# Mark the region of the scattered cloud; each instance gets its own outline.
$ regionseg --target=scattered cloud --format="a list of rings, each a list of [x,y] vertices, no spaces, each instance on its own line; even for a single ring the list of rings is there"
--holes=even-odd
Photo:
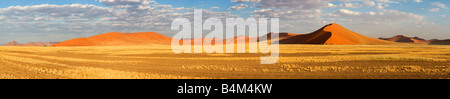
[[[419,3],[424,1],[420,0],[414,0],[414,2],[415,2]]]
[[[170,25],[173,19],[181,17],[192,19],[194,9],[200,9],[195,7],[176,7],[169,4],[159,4],[152,0],[97,0],[104,5],[82,4],[69,4],[63,5],[45,4],[26,6],[12,6],[4,8],[0,8],[0,32],[3,40],[0,43],[5,42],[4,40],[19,40],[15,38],[18,35],[32,35],[37,37],[41,36],[54,37],[48,39],[65,40],[77,37],[84,37],[107,32],[130,32],[153,31],[161,33],[170,36],[174,33],[170,29]],[[252,17],[259,18],[280,18],[280,30],[284,32],[305,33],[313,31],[325,24],[336,22],[351,27],[357,27],[356,31],[364,29],[371,30],[366,34],[375,33],[384,33],[389,31],[379,30],[382,26],[395,32],[407,32],[416,33],[420,31],[417,27],[438,28],[434,23],[427,19],[427,15],[422,15],[409,12],[402,12],[405,10],[393,10],[390,6],[398,6],[408,2],[420,3],[425,1],[419,0],[230,0],[234,6],[224,8],[213,5],[202,9],[204,18],[213,17],[217,17],[222,19],[240,16],[232,12],[240,10]],[[448,9],[447,5],[439,2],[430,2],[429,8],[424,7],[422,11],[437,12],[444,12],[444,9]],[[230,11],[221,12],[216,9],[225,9]],[[415,28],[410,30],[400,30],[404,28],[411,28]],[[447,27],[441,31],[450,30]],[[356,8],[365,10],[356,10]],[[25,38],[29,40],[34,38]],[[428,30],[423,28],[419,29]]]
[[[153,3],[156,1],[146,0],[100,0],[98,1],[106,5],[106,6],[110,6],[125,5],[147,5],[151,3]]]
[[[87,5],[79,4],[63,5],[59,5],[41,4],[43,5],[25,6],[13,6],[6,8],[4,8],[0,9],[0,15],[7,19],[11,22],[31,22],[54,21],[63,21],[67,22],[78,21],[91,21],[96,19],[96,18],[109,16],[112,11],[113,10],[109,8],[86,4]]]
[[[363,4],[369,7],[372,7],[376,5],[374,1],[364,1],[364,3]]]
[[[210,10],[217,9],[221,8],[220,7],[214,6],[215,7],[211,7]]]
[[[145,0],[99,0],[107,6],[99,6],[88,4],[79,4],[61,5],[45,4],[29,6],[13,6],[0,9],[0,32],[3,36],[1,38],[6,38],[20,41],[29,39],[31,38],[11,38],[20,35],[29,35],[39,33],[34,37],[38,37],[61,41],[78,37],[84,37],[107,32],[134,32],[153,31],[168,35],[174,34],[170,30],[170,25],[173,19],[180,17],[184,17],[189,19],[193,18],[193,13],[194,8],[174,7],[170,5],[158,4]],[[229,12],[219,12],[203,9],[203,17],[216,17],[221,18],[236,17]],[[55,36],[44,36],[46,35],[59,35],[59,37],[51,38]],[[0,41],[4,43],[8,41]]]
[[[262,0],[231,0],[231,2],[238,3],[242,3],[246,2],[257,3],[261,1]]]
[[[446,5],[442,3],[438,2],[431,2],[431,5],[439,7],[439,8],[448,9]]]
[[[244,4],[240,4],[233,6],[227,9],[230,10],[240,10],[250,7],[248,5]]]
[[[367,12],[358,12],[345,9],[341,9],[333,12],[328,14],[329,18],[330,17],[346,19],[349,21],[357,22],[361,22],[365,23],[370,22],[385,22],[383,23],[389,22],[408,21],[412,22],[424,20],[425,16],[420,15],[412,13],[398,11],[396,10],[382,10],[378,12],[371,12],[373,11]]]
[[[306,10],[315,9],[319,9],[328,7],[329,0],[260,0],[262,1],[258,2],[258,7],[263,8],[273,8],[290,9]]]
[[[328,3],[328,7],[335,8],[335,7],[348,8],[358,8],[363,7],[363,5],[359,3],[344,3],[339,5],[335,5],[332,3]]]
[[[431,12],[439,12],[441,10],[438,8],[432,8],[427,11]]]

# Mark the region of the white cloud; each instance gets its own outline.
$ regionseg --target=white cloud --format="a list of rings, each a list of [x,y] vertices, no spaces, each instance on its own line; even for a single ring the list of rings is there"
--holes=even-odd
[[[418,15],[413,13],[403,12],[395,10],[382,10],[378,12],[371,12],[373,11],[367,12],[358,12],[345,9],[340,9],[340,10],[329,13],[327,16],[336,18],[341,19],[345,19],[348,21],[356,22],[361,23],[373,22],[384,23],[406,22],[415,22],[423,20],[425,17],[426,16]]]
[[[346,3],[339,5],[344,8],[358,8],[362,7],[362,5],[358,3]]]
[[[364,3],[363,4],[367,6],[371,7],[376,5],[374,1],[364,1]]]
[[[155,1],[147,0],[100,0],[98,1],[108,6],[123,5],[149,5],[147,4],[152,3]]]
[[[319,9],[328,7],[329,1],[332,1],[330,0],[262,0],[258,3],[258,7],[263,8],[286,8],[302,10]]]
[[[385,9],[383,8],[388,7],[388,4],[378,3],[377,4],[375,7],[375,8],[380,9]]]
[[[242,3],[246,2],[257,3],[261,1],[262,0],[231,0],[231,2],[238,3]]]
[[[228,10],[240,10],[250,7],[247,5],[243,4],[240,4],[233,6],[227,9]]]
[[[109,16],[112,10],[113,9],[91,5],[74,4],[68,5],[59,5],[41,4],[43,5],[25,6],[13,6],[6,8],[0,9],[0,15],[2,15],[10,21],[15,22],[19,22],[40,21],[65,21],[78,20],[82,21],[83,20],[87,21],[91,20],[95,20],[95,18],[104,17]]]
[[[414,2],[415,2],[419,3],[424,1],[420,0],[414,0]]]
[[[432,8],[427,11],[431,12],[439,12],[441,10],[438,8]]]
[[[401,3],[398,1],[403,1],[401,0],[394,1],[390,0],[376,0],[377,2],[386,3]]]
[[[254,10],[253,13],[267,13],[274,10],[270,9],[261,9],[259,10]]]
[[[345,9],[340,9],[340,10],[333,12],[336,14],[338,14],[348,16],[361,15],[359,14],[361,13],[352,11]]]
[[[333,8],[338,6],[336,5],[335,5],[332,3],[328,3],[328,7],[332,7]]]
[[[439,7],[444,9],[448,9],[445,4],[443,4],[439,2],[431,2],[431,5]]]
[[[193,15],[193,8],[173,7],[170,5],[165,5],[153,3],[148,5],[140,3],[133,3],[119,4],[115,1],[102,1],[110,5],[105,7],[93,5],[83,4],[59,5],[53,5],[47,4],[28,6],[13,6],[6,8],[0,8],[0,32],[1,36],[0,39],[4,39],[0,43],[4,43],[11,40],[16,40],[26,42],[31,38],[11,38],[20,35],[28,35],[37,33],[40,34],[33,37],[37,38],[44,38],[62,41],[78,37],[84,37],[107,32],[132,32],[155,31],[170,36],[172,32],[170,29],[170,24],[174,18],[181,17],[192,19]],[[227,12],[217,12],[203,9],[203,17],[216,17],[220,18],[237,17]],[[51,38],[46,37],[46,35],[60,35],[59,37]]]
[[[215,7],[211,7],[210,10],[217,9],[221,8],[220,7],[214,6]]]

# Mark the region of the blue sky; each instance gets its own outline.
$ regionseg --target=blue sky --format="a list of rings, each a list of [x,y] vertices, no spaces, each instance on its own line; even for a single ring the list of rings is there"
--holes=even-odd
[[[74,38],[83,37],[87,37],[108,32],[135,32],[154,31],[167,36],[171,36],[177,31],[171,31],[170,26],[173,19],[179,17],[191,18],[194,9],[202,9],[207,16],[203,18],[216,17],[229,18],[240,17],[247,18],[251,17],[258,18],[280,18],[280,30],[285,32],[298,33],[309,33],[329,23],[338,23],[347,28],[361,34],[376,38],[381,37],[389,37],[397,35],[418,36],[427,39],[450,39],[450,22],[450,0],[1,0],[0,5],[0,44],[6,43],[13,40],[23,43],[35,41],[63,41]]]

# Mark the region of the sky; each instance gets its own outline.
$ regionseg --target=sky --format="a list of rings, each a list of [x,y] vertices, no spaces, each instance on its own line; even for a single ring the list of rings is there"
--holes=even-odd
[[[397,35],[404,35],[412,37],[416,36],[427,39],[450,39],[450,26],[449,22],[450,12],[450,0],[0,0],[0,45],[14,40],[21,43],[41,41],[45,42],[54,41],[63,41],[75,38],[93,36],[99,34],[110,32],[122,32],[126,33],[139,32],[156,32],[171,37],[178,32],[170,30],[172,21],[176,18],[184,18],[193,19],[193,14],[194,10],[203,10],[203,19],[214,17],[222,19],[227,18],[280,18],[280,31],[300,34],[312,32],[330,23],[338,23],[348,29],[367,36],[376,38],[381,37],[391,37]]]

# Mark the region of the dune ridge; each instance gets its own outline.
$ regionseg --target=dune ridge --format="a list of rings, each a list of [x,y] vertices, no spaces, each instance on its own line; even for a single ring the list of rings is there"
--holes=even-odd
[[[280,36],[280,40],[278,42],[281,44],[315,44],[334,45],[374,45],[389,44],[393,44],[396,42],[385,41],[374,38],[368,37],[349,30],[336,23],[332,23],[325,26],[314,32],[307,34],[283,34],[287,36]]]
[[[443,40],[437,40],[429,41],[431,42],[427,44],[432,45],[450,45],[450,39],[447,39]]]
[[[56,44],[53,46],[116,46],[137,45],[142,45],[159,44],[169,45],[172,39],[172,38],[159,34],[155,32],[145,32],[131,33],[127,33],[109,32],[111,33],[106,33],[86,38],[84,38],[86,37],[73,39]]]
[[[180,40],[179,44],[182,44],[184,42],[190,42],[194,45],[200,45],[205,43],[216,44],[225,44],[250,43],[254,43],[249,39],[256,39],[257,42],[264,41],[259,38],[267,38],[273,42],[277,42],[280,44],[312,44],[335,45],[371,45],[392,44],[396,44],[394,42],[368,37],[349,30],[336,23],[325,25],[325,26],[311,33],[307,34],[282,33],[278,33],[279,35],[279,39],[270,39],[272,33],[259,37],[250,37],[243,35],[237,36],[233,38],[220,39],[219,42],[213,42],[217,39],[213,38],[208,38],[186,39]],[[101,34],[86,38],[79,38],[73,39],[56,44],[53,46],[115,46],[138,45],[143,45],[160,44],[167,45],[171,44],[172,38],[153,32],[126,33],[109,32],[109,33]],[[193,41],[201,39],[202,43],[195,42]]]
[[[431,42],[424,39],[417,37],[409,37],[402,35],[398,35],[390,38],[378,38],[380,39],[390,41],[397,42],[412,43],[426,43]]]

